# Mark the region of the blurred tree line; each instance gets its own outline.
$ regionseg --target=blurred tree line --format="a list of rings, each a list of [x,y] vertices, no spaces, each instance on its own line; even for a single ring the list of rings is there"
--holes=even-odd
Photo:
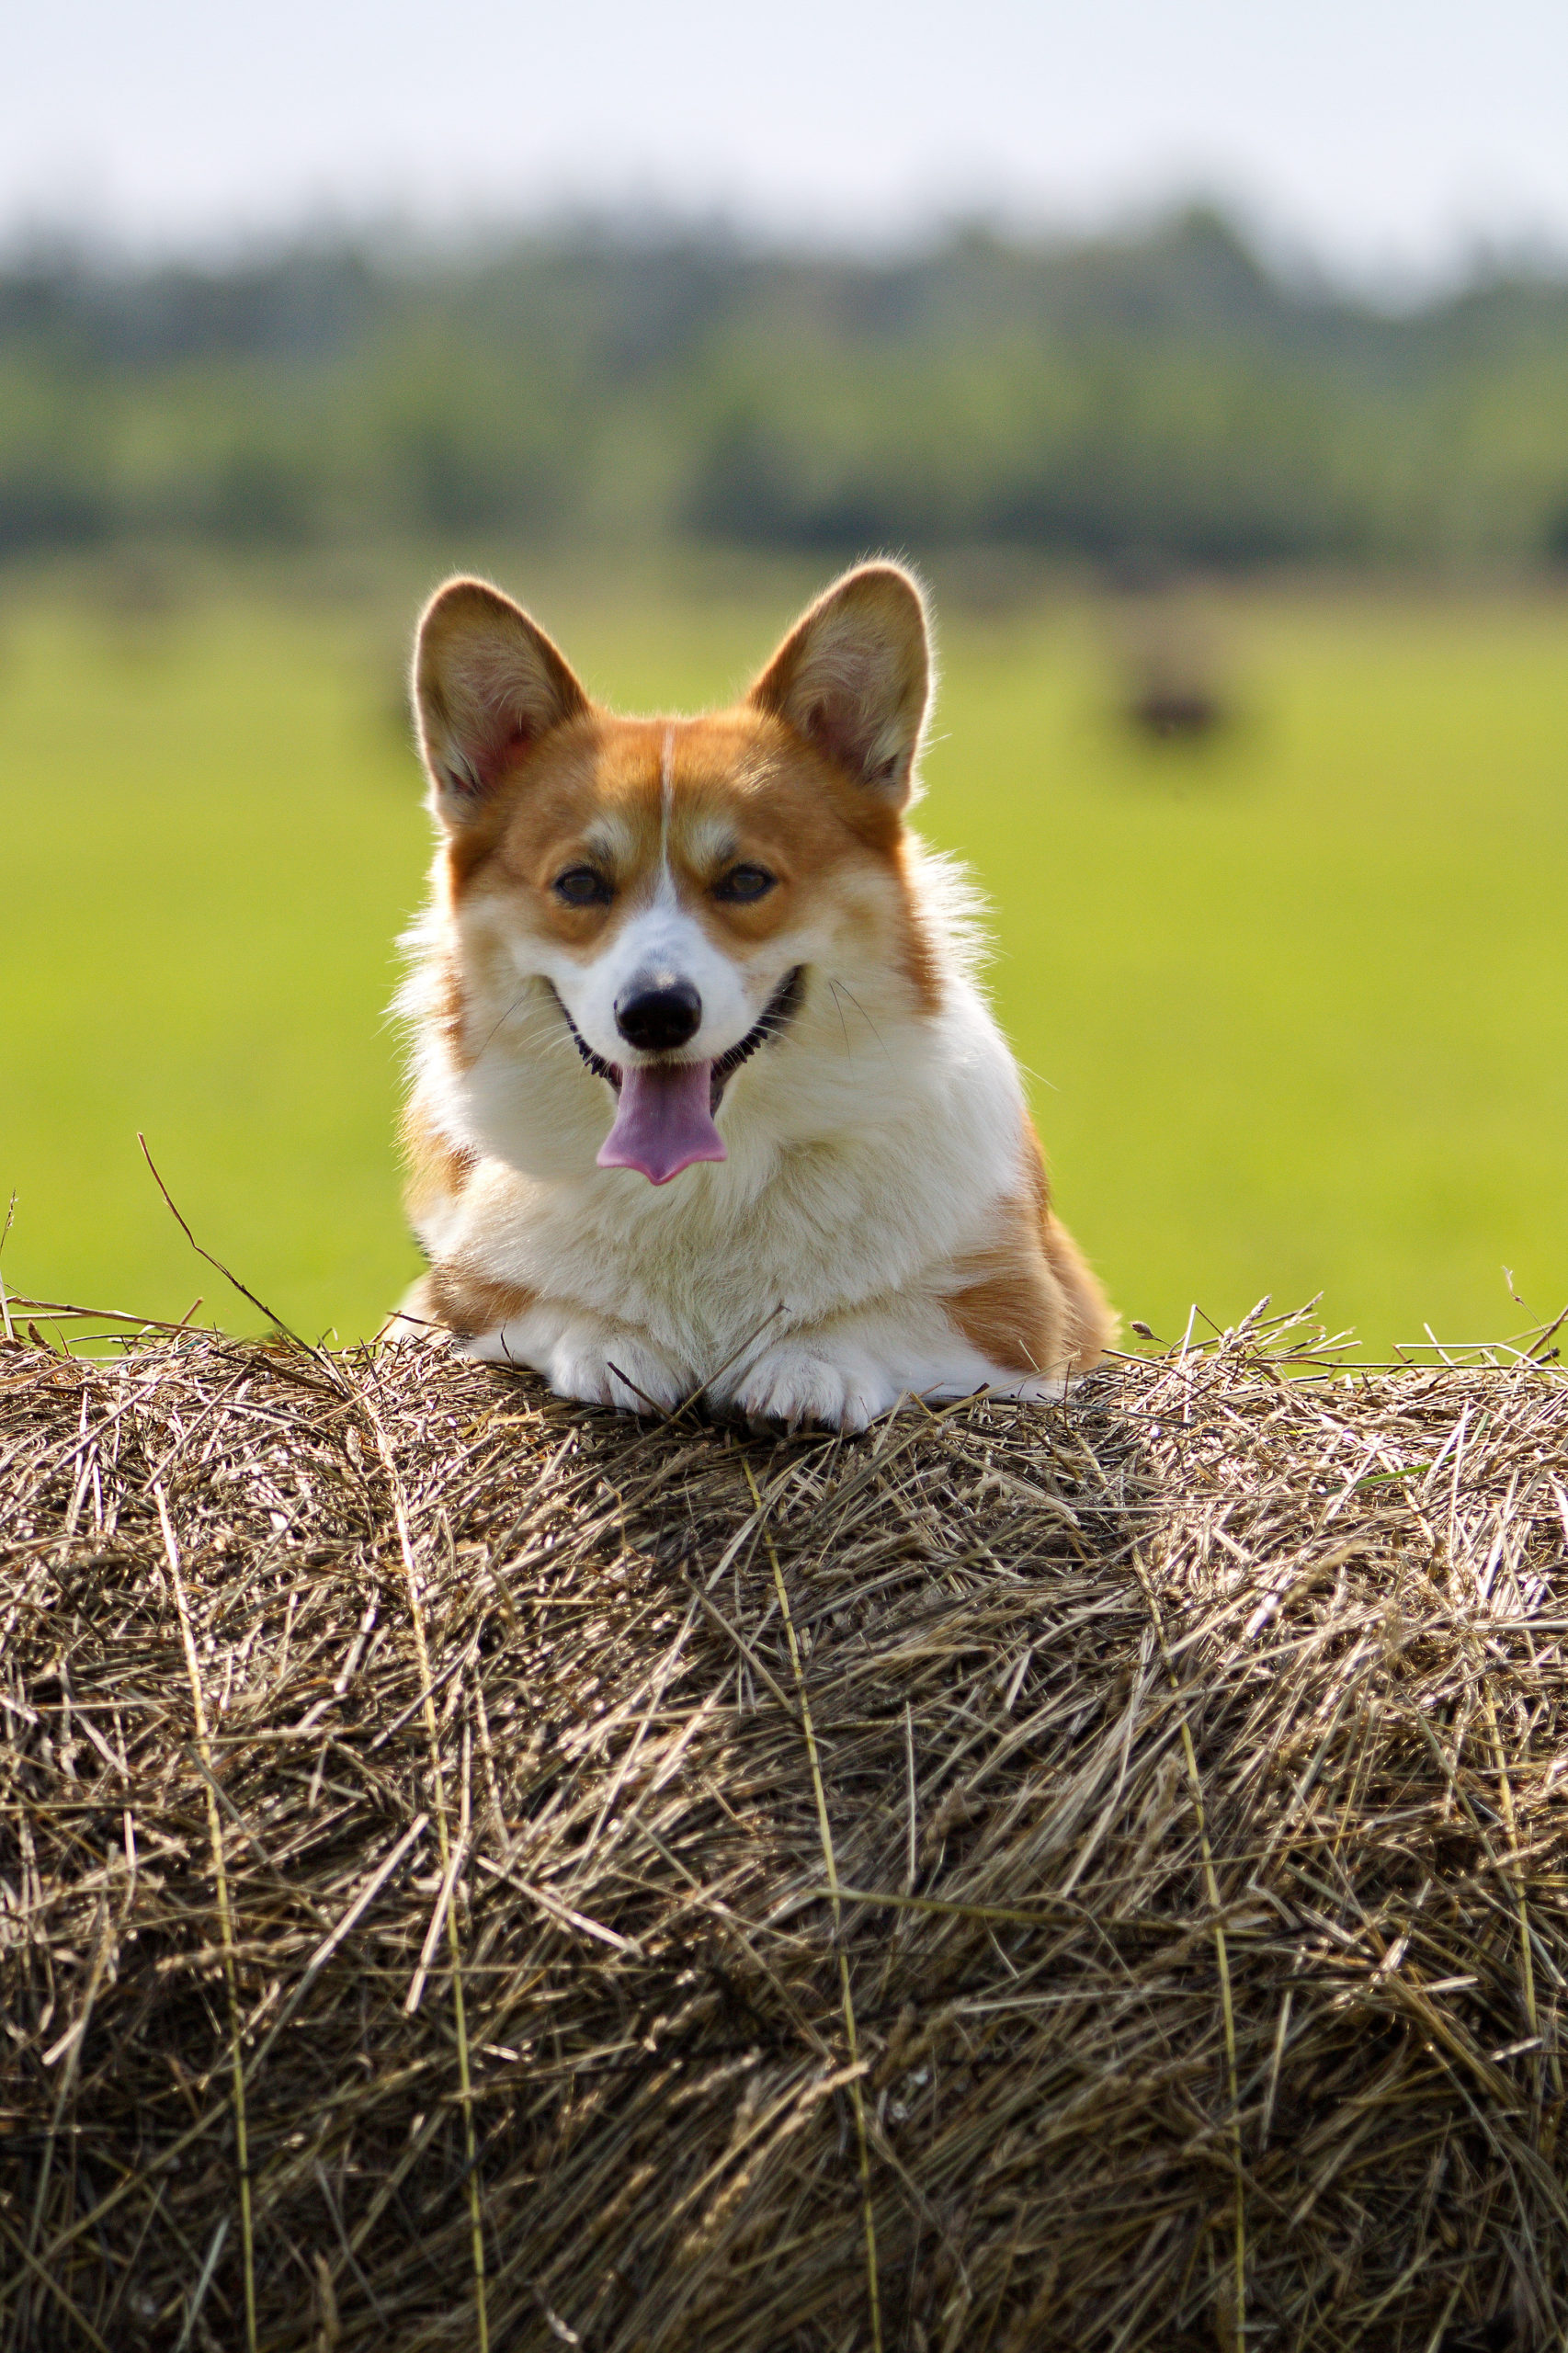
[[[799,551],[1005,544],[1066,558],[1235,567],[1288,562],[1426,566],[1568,564],[1568,282],[1499,270],[1403,314],[1273,274],[1223,217],[1194,208],[1133,235],[1028,244],[971,229],[920,255],[881,261],[756,252],[721,235],[565,229],[441,259],[321,244],[219,267],[113,267],[71,253],[37,254],[0,267],[0,556],[157,537],[278,549],[410,536],[458,543],[497,533],[630,540],[677,535]]]

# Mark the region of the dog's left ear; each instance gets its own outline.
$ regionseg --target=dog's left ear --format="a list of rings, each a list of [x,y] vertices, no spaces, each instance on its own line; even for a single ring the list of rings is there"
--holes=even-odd
[[[925,603],[914,577],[897,565],[883,563],[858,566],[830,587],[797,623],[750,691],[750,703],[785,721],[807,742],[897,808],[908,801],[930,697],[930,658]]]

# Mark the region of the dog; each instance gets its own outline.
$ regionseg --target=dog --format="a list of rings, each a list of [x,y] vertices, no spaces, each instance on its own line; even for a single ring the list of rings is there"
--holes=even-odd
[[[860,1430],[903,1401],[991,1392],[1045,1399],[1097,1361],[1115,1327],[1096,1280],[1050,1206],[1045,1168],[1013,1058],[976,982],[976,913],[961,876],[904,828],[932,695],[929,636],[923,592],[906,569],[881,561],[847,572],[805,612],[739,703],[696,718],[622,718],[594,703],[545,631],[494,585],[457,577],[434,595],[418,626],[412,695],[438,837],[429,909],[410,938],[411,976],[399,1002],[415,1035],[412,1093],[404,1121],[409,1212],[429,1269],[403,1307],[401,1332],[435,1329],[472,1356],[536,1369],[560,1395],[642,1414],[694,1403],[755,1425]]]

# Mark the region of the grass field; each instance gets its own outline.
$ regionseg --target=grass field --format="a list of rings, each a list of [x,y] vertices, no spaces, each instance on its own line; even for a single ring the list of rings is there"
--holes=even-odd
[[[1324,1313],[1381,1354],[1403,1340],[1492,1338],[1522,1326],[1501,1270],[1540,1317],[1568,1299],[1562,1163],[1568,1136],[1568,607],[1261,592],[1211,608],[1208,622],[1243,717],[1210,748],[1147,747],[1116,722],[1108,617],[1071,599],[949,618],[924,830],[971,859],[997,911],[997,998],[1026,1064],[1064,1210],[1124,1312],[1172,1337],[1194,1303],[1227,1323],[1269,1290],[1280,1305],[1324,1291]],[[57,583],[11,582],[0,616],[6,922],[0,937],[0,1184],[19,1197],[3,1265],[11,1289],[176,1317],[203,1291],[202,1320],[256,1321],[190,1253],[140,1160],[139,1128],[197,1234],[296,1326],[353,1337],[372,1330],[416,1263],[401,1224],[392,1142],[399,1048],[384,1022],[396,934],[418,901],[427,843],[412,759],[395,720],[397,621],[417,582],[356,597],[222,583],[160,610]],[[744,574],[653,592],[510,569],[596,688],[631,707],[690,706],[734,687],[790,619],[799,582]]]

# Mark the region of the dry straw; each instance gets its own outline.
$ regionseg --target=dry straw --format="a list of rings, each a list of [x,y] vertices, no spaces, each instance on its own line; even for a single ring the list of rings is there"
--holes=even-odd
[[[580,2346],[597,2353],[889,2353],[1562,2347],[1568,2317],[1561,2013],[1568,1980],[1568,1386],[1529,1359],[1345,1376],[1287,1322],[1110,1369],[1056,1410],[981,1403],[892,1418],[863,1440],[767,1439],[574,1410],[536,1383],[404,1347],[375,1358],[168,1333],[90,1362],[28,1342],[28,1302],[11,1301],[0,1356],[0,2349],[261,2347],[267,2353]]]

